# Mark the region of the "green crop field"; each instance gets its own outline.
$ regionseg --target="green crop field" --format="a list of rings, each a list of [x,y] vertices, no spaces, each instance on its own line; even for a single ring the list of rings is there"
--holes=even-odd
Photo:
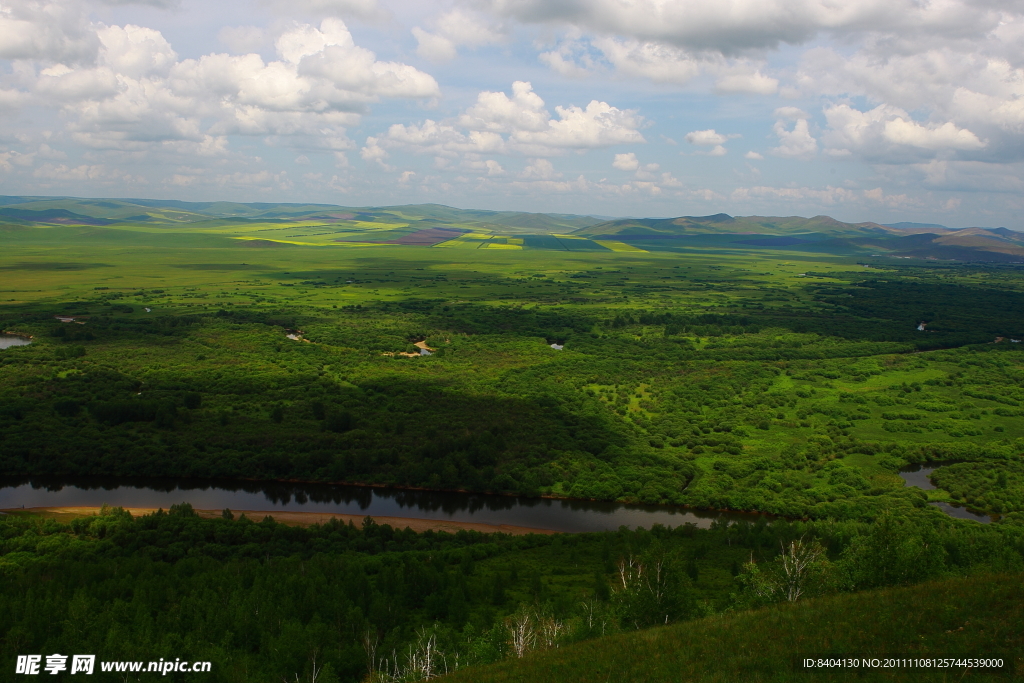
[[[576,216],[462,211],[441,206],[351,208],[308,205],[193,204],[144,200],[27,199],[0,207],[0,330],[33,337],[33,344],[0,350],[0,476],[154,476],[371,484],[768,512],[780,518],[762,542],[733,547],[726,531],[700,545],[691,536],[663,539],[682,576],[665,619],[681,621],[755,606],[754,558],[775,563],[784,544],[818,538],[833,573],[820,595],[1024,568],[1024,270],[1016,235],[904,234],[873,225],[813,219],[713,217],[637,222]],[[509,656],[503,632],[518,611],[575,624],[572,637],[581,640],[581,600],[598,602],[611,630],[649,626],[615,587],[616,562],[647,551],[651,541],[580,536],[573,560],[545,558],[553,541],[511,546],[507,538],[464,561],[481,564],[460,574],[465,548],[492,543],[486,539],[440,539],[431,580],[435,603],[389,607],[389,582],[417,562],[418,555],[388,556],[375,531],[344,531],[362,540],[313,559],[303,538],[279,544],[272,554],[303,555],[326,577],[335,553],[370,553],[349,568],[382,596],[376,607],[350,596],[342,614],[295,606],[264,644],[228,638],[211,657],[237,662],[220,680],[276,680],[309,675],[303,643],[321,642],[337,680],[360,680],[376,661],[357,644],[368,628],[396,650],[417,642],[429,624],[442,628],[448,650],[478,664]],[[0,522],[0,569],[28,586],[75,553],[106,553],[104,563],[141,552],[127,541],[146,530],[186,534],[171,520],[132,522],[115,514],[116,551],[102,544],[107,530],[10,519]],[[216,583],[225,581],[208,558],[234,557],[250,588],[275,579],[252,546],[277,543],[273,526],[237,550],[210,550],[203,560],[171,551],[133,563],[133,572],[153,583],[162,571],[195,571]],[[18,607],[18,631],[4,642],[46,642],[41,624],[15,590],[4,598]],[[99,577],[73,573],[58,588],[83,600],[106,601]],[[899,468],[930,463],[936,489],[907,488]],[[905,569],[882,578],[864,578],[888,547]],[[950,503],[989,515],[993,522],[953,520],[932,503]],[[143,623],[116,612],[103,612],[103,628],[117,630]],[[427,552],[434,542],[409,536],[394,552]],[[879,536],[897,520],[908,532],[893,546]],[[195,527],[213,540],[220,526]]]

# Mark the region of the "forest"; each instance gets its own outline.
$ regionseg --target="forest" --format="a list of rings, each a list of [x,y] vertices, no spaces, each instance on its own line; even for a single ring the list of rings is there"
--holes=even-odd
[[[717,524],[707,531],[690,525],[589,534],[511,536],[470,532],[417,534],[365,521],[361,527],[336,523],[303,528],[237,516],[226,509],[221,519],[201,519],[185,504],[137,519],[118,507],[65,524],[18,513],[0,519],[0,611],[0,649],[10,661],[23,652],[99,653],[107,661],[147,661],[180,657],[213,663],[207,681],[411,681],[570,646],[578,642],[801,599],[957,577],[978,581],[989,572],[1020,572],[1024,567],[1024,533],[1019,526],[1002,530],[943,522],[923,526],[891,514],[872,522],[793,522]],[[786,574],[779,547],[809,558],[808,570],[795,579]],[[1020,638],[1019,628],[1005,647],[1010,658]],[[168,680],[192,680],[188,674],[170,673]]]
[[[1018,264],[895,258],[715,244],[660,251],[622,248],[563,250],[506,242],[510,249],[426,247],[397,242],[338,246],[224,238],[174,227],[27,225],[20,213],[0,234],[0,330],[30,343],[0,349],[0,487],[94,477],[341,484],[600,501],[766,514],[759,521],[583,534],[526,535],[420,532],[374,523],[295,526],[230,511],[208,520],[186,501],[143,516],[113,506],[75,518],[7,509],[0,520],[0,643],[6,668],[22,653],[93,652],[106,661],[185,657],[214,663],[208,681],[413,681],[512,661],[673,623],[709,625],[795,602],[819,604],[952,581],[975,593],[999,576],[1019,577],[1024,567],[1024,276]],[[462,245],[484,228],[438,211],[428,227],[457,225]],[[533,235],[593,226],[562,215],[530,226]],[[933,468],[928,489],[907,485],[899,473],[918,464]],[[996,654],[1020,645],[1019,624],[995,641],[976,641]],[[515,234],[514,216],[484,217]],[[971,511],[980,521],[952,518],[948,510]]]

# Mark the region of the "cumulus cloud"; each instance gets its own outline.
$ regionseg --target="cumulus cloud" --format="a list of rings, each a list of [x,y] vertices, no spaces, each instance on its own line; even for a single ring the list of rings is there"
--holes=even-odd
[[[453,10],[442,15],[435,20],[433,33],[418,26],[413,28],[412,32],[418,43],[417,54],[426,59],[437,62],[449,61],[455,57],[460,46],[477,47],[501,42],[506,38],[502,29],[488,24],[479,17],[460,10]]]
[[[800,118],[796,120],[792,129],[788,129],[784,121],[776,121],[773,129],[779,140],[779,145],[771,150],[776,156],[806,160],[814,157],[818,148],[817,140],[810,133],[807,119]]]
[[[611,37],[596,37],[592,42],[621,76],[643,78],[662,83],[686,84],[700,73],[705,61],[673,46],[650,41],[624,40]]]
[[[100,41],[78,2],[43,2],[31,0],[5,0],[0,6],[0,59],[29,59],[47,62],[89,63],[94,60],[100,45]]]
[[[715,83],[715,90],[720,93],[745,93],[761,95],[773,95],[779,90],[779,79],[763,75],[760,68],[753,68],[743,62],[733,66],[722,69]]]
[[[612,164],[614,168],[625,171],[636,171],[639,167],[639,162],[635,153],[628,153],[616,154]]]
[[[380,145],[444,158],[462,154],[519,154],[536,157],[554,156],[573,150],[584,150],[645,141],[639,130],[644,121],[634,110],[621,110],[604,102],[593,100],[584,108],[576,106],[555,106],[555,117],[548,111],[542,98],[534,92],[530,83],[518,81],[513,84],[511,97],[503,92],[486,91],[479,93],[476,102],[453,120],[439,122],[428,119],[420,124],[393,124],[380,139]]]
[[[552,162],[544,158],[532,159],[520,174],[520,178],[536,180],[550,180],[559,178],[563,175],[555,171]]]
[[[329,17],[318,26],[296,24],[279,36],[275,44],[281,60],[266,62],[258,54],[209,54],[181,61],[161,32],[141,26],[97,26],[93,31],[98,43],[94,63],[57,63],[38,72],[32,94],[39,101],[62,107],[68,118],[72,139],[88,148],[139,151],[157,146],[167,151],[214,156],[227,152],[226,135],[303,135],[318,138],[321,149],[342,150],[352,147],[343,130],[357,122],[369,105],[383,98],[429,99],[440,95],[434,78],[406,64],[377,60],[373,52],[356,45],[343,20]]]
[[[712,129],[693,131],[686,134],[685,138],[688,143],[697,146],[710,146],[713,148],[705,154],[712,156],[723,156],[727,154],[727,150],[723,144],[732,138],[742,137],[738,134],[731,134],[727,135],[721,134]]]
[[[896,160],[919,159],[941,152],[974,151],[985,148],[987,143],[970,130],[958,127],[950,121],[922,124],[914,121],[906,111],[890,105],[880,105],[868,111],[862,112],[846,104],[826,108],[825,115],[830,128],[823,137],[829,151],[834,157],[853,153],[874,160]]]

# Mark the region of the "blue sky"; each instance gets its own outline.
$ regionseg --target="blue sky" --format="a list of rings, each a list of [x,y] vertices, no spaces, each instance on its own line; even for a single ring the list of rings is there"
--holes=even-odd
[[[436,202],[462,207],[615,215],[830,215],[848,221],[914,221],[1024,228],[1024,7],[1017,0],[723,0],[455,0],[447,2],[388,0],[0,0],[0,193],[254,201],[306,201],[358,205]]]

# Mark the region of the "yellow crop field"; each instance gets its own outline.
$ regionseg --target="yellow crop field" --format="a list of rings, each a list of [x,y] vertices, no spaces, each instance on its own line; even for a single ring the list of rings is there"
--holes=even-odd
[[[623,243],[624,242],[605,240],[593,240],[598,244],[614,252],[636,252],[647,253],[647,251],[634,246]]]

